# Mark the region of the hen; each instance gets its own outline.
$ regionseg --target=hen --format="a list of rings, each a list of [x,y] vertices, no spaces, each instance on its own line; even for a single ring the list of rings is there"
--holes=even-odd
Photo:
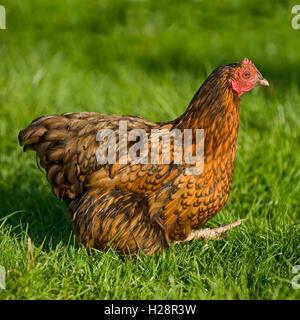
[[[178,119],[165,123],[154,123],[139,117],[111,115],[84,112],[44,116],[34,120],[29,127],[19,132],[19,141],[25,152],[28,148],[36,151],[41,166],[45,169],[54,194],[68,205],[67,212],[78,240],[88,248],[104,249],[113,246],[121,253],[135,255],[140,249],[148,256],[175,241],[187,241],[192,239],[217,238],[222,237],[222,233],[232,227],[240,224],[242,220],[221,228],[211,229],[198,229],[222,209],[228,197],[233,176],[239,124],[240,95],[259,84],[269,86],[267,82],[252,62],[245,58],[242,62],[221,66],[214,70],[196,93],[185,112]],[[163,128],[165,133],[177,128],[180,140],[184,142],[184,129],[190,129],[195,139],[197,129],[204,129],[204,138],[199,142],[193,140],[190,149],[195,154],[197,145],[203,142],[204,148],[204,159],[200,157],[204,164],[203,169],[193,174],[186,170],[193,165],[188,161],[175,162],[175,139],[171,139],[169,150],[161,144],[151,149],[153,135]],[[126,124],[128,132],[138,128],[146,134],[146,143],[141,144],[142,139],[135,141],[134,137],[126,137],[120,129],[121,122]],[[128,149],[133,148],[134,143],[139,144],[131,152],[135,151],[139,161],[128,161]],[[150,161],[149,155],[153,149],[159,152],[158,161]],[[108,137],[100,139],[99,132],[115,133],[111,141]],[[168,163],[161,160],[165,153],[170,155]],[[109,147],[118,155],[115,159]],[[140,157],[146,150],[146,157]]]

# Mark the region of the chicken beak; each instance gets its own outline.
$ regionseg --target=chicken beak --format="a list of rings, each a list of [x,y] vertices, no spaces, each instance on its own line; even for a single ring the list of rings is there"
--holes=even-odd
[[[262,85],[265,86],[269,86],[269,82],[264,78],[261,76],[261,78],[260,76],[256,82],[256,84]]]

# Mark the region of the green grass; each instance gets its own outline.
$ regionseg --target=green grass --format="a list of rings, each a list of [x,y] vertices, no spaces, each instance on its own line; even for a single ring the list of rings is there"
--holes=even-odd
[[[0,262],[6,269],[6,290],[0,290],[0,299],[300,299],[300,291],[292,288],[292,267],[300,263],[300,95],[299,90],[300,32],[291,28],[291,9],[296,1],[161,1],[150,0],[146,2],[78,0],[71,1],[49,0],[14,1],[1,1],[7,11],[7,30],[0,30]],[[235,174],[229,199],[224,209],[206,225],[211,227],[229,223],[241,218],[248,218],[246,223],[232,231],[226,240],[205,243],[194,241],[187,244],[174,244],[171,249],[149,258],[140,256],[136,261],[122,257],[113,251],[88,253],[78,246],[65,215],[65,205],[55,198],[43,174],[37,169],[33,152],[23,154],[17,140],[18,131],[26,126],[35,118],[44,114],[83,111],[139,115],[154,121],[166,121],[174,118],[182,113],[195,92],[209,73],[218,65],[241,61],[245,56],[252,59],[271,84],[270,88],[257,88],[243,96],[240,110],[241,120]],[[28,265],[27,237],[33,240],[33,258]]]

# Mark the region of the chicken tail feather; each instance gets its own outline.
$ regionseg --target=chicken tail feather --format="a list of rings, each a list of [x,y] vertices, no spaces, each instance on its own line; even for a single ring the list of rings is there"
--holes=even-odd
[[[35,119],[28,127],[20,131],[19,136],[18,136],[20,145],[23,146],[24,151],[32,150],[36,151],[37,159],[40,168],[44,168],[47,173],[47,180],[51,183],[54,194],[59,198],[68,202],[80,194],[83,190],[83,186],[76,175],[77,169],[77,163],[76,161],[77,155],[74,149],[76,146],[76,132],[67,129],[70,119],[64,115],[49,115]]]

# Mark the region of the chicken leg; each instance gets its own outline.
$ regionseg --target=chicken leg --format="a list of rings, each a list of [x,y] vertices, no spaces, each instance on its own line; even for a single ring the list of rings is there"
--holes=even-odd
[[[188,237],[185,240],[177,242],[184,242],[192,240],[206,240],[204,239],[211,240],[219,240],[223,239],[227,237],[227,234],[225,234],[226,231],[231,229],[239,225],[243,222],[247,220],[245,219],[241,219],[229,225],[228,225],[212,229],[208,228],[192,231]]]

